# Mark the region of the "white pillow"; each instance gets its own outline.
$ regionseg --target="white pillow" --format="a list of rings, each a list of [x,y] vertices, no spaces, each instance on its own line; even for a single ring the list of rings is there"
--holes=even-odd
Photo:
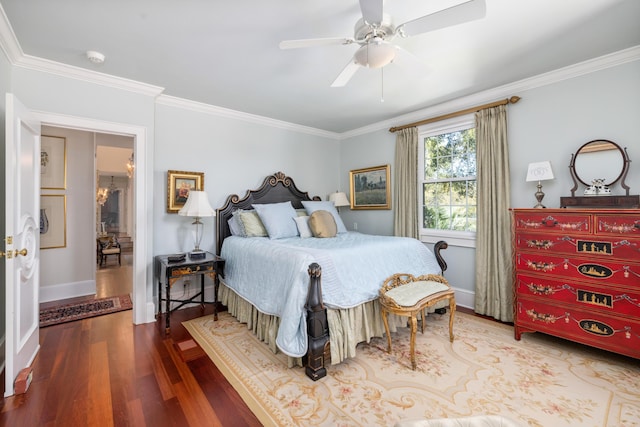
[[[337,233],[343,233],[348,232],[332,201],[301,201],[302,205],[304,206],[306,210],[309,215],[318,210],[325,210],[331,213],[335,220],[337,228]]]
[[[228,224],[230,229],[231,235],[244,237],[244,229],[238,217],[235,212],[234,212],[233,216],[228,220]]]
[[[294,237],[298,235],[298,230],[296,224],[292,219],[297,218],[297,214],[290,201],[281,203],[265,204],[253,204],[252,206],[256,211],[266,230],[270,239],[276,239],[290,237]]]
[[[308,238],[313,236],[313,235],[308,223],[310,217],[308,216],[299,216],[295,218],[294,218],[297,228],[301,238]]]

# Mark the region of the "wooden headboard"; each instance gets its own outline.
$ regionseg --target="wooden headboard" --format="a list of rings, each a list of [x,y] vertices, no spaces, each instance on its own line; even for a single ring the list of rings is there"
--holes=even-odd
[[[300,191],[296,186],[292,178],[287,176],[282,172],[277,172],[272,175],[266,177],[260,187],[254,190],[248,190],[242,199],[237,195],[229,195],[224,205],[216,210],[216,254],[220,255],[222,244],[225,238],[231,235],[228,223],[234,212],[239,209],[244,209],[248,210],[252,209],[252,204],[264,204],[285,202],[290,201],[295,209],[303,208],[301,201],[311,200],[320,201],[320,197],[316,196],[310,198],[307,192]]]

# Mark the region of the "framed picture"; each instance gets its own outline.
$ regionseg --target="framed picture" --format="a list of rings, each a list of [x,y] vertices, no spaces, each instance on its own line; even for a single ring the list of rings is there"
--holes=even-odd
[[[66,247],[66,196],[62,195],[42,195],[40,198],[40,249],[62,248]]]
[[[391,209],[391,192],[389,175],[391,167],[388,165],[376,166],[371,168],[355,169],[349,172],[349,180],[351,192],[351,209]]]
[[[41,188],[46,189],[53,189],[60,190],[66,188],[66,138],[41,135]]]
[[[187,200],[190,191],[195,190],[200,191],[204,190],[204,173],[200,172],[192,172],[168,170],[167,203],[167,213],[176,213],[183,207]]]

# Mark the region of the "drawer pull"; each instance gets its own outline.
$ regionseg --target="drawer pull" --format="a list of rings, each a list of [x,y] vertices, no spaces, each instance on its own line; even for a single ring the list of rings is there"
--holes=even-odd
[[[599,229],[609,232],[620,233],[628,233],[633,231],[637,231],[637,229],[640,229],[640,220],[636,221],[632,224],[615,224],[617,223],[610,224],[600,219],[599,224]]]
[[[529,260],[524,261],[526,262],[527,267],[536,271],[542,271],[546,272],[554,270],[557,266],[557,264],[544,262],[536,262]]]

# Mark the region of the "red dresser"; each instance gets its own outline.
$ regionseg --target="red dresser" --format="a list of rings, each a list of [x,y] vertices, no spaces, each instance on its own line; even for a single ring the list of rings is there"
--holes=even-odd
[[[561,209],[513,209],[512,215],[515,272],[514,305],[515,339],[519,340],[522,333],[538,331],[640,359],[640,209],[613,210]]]

